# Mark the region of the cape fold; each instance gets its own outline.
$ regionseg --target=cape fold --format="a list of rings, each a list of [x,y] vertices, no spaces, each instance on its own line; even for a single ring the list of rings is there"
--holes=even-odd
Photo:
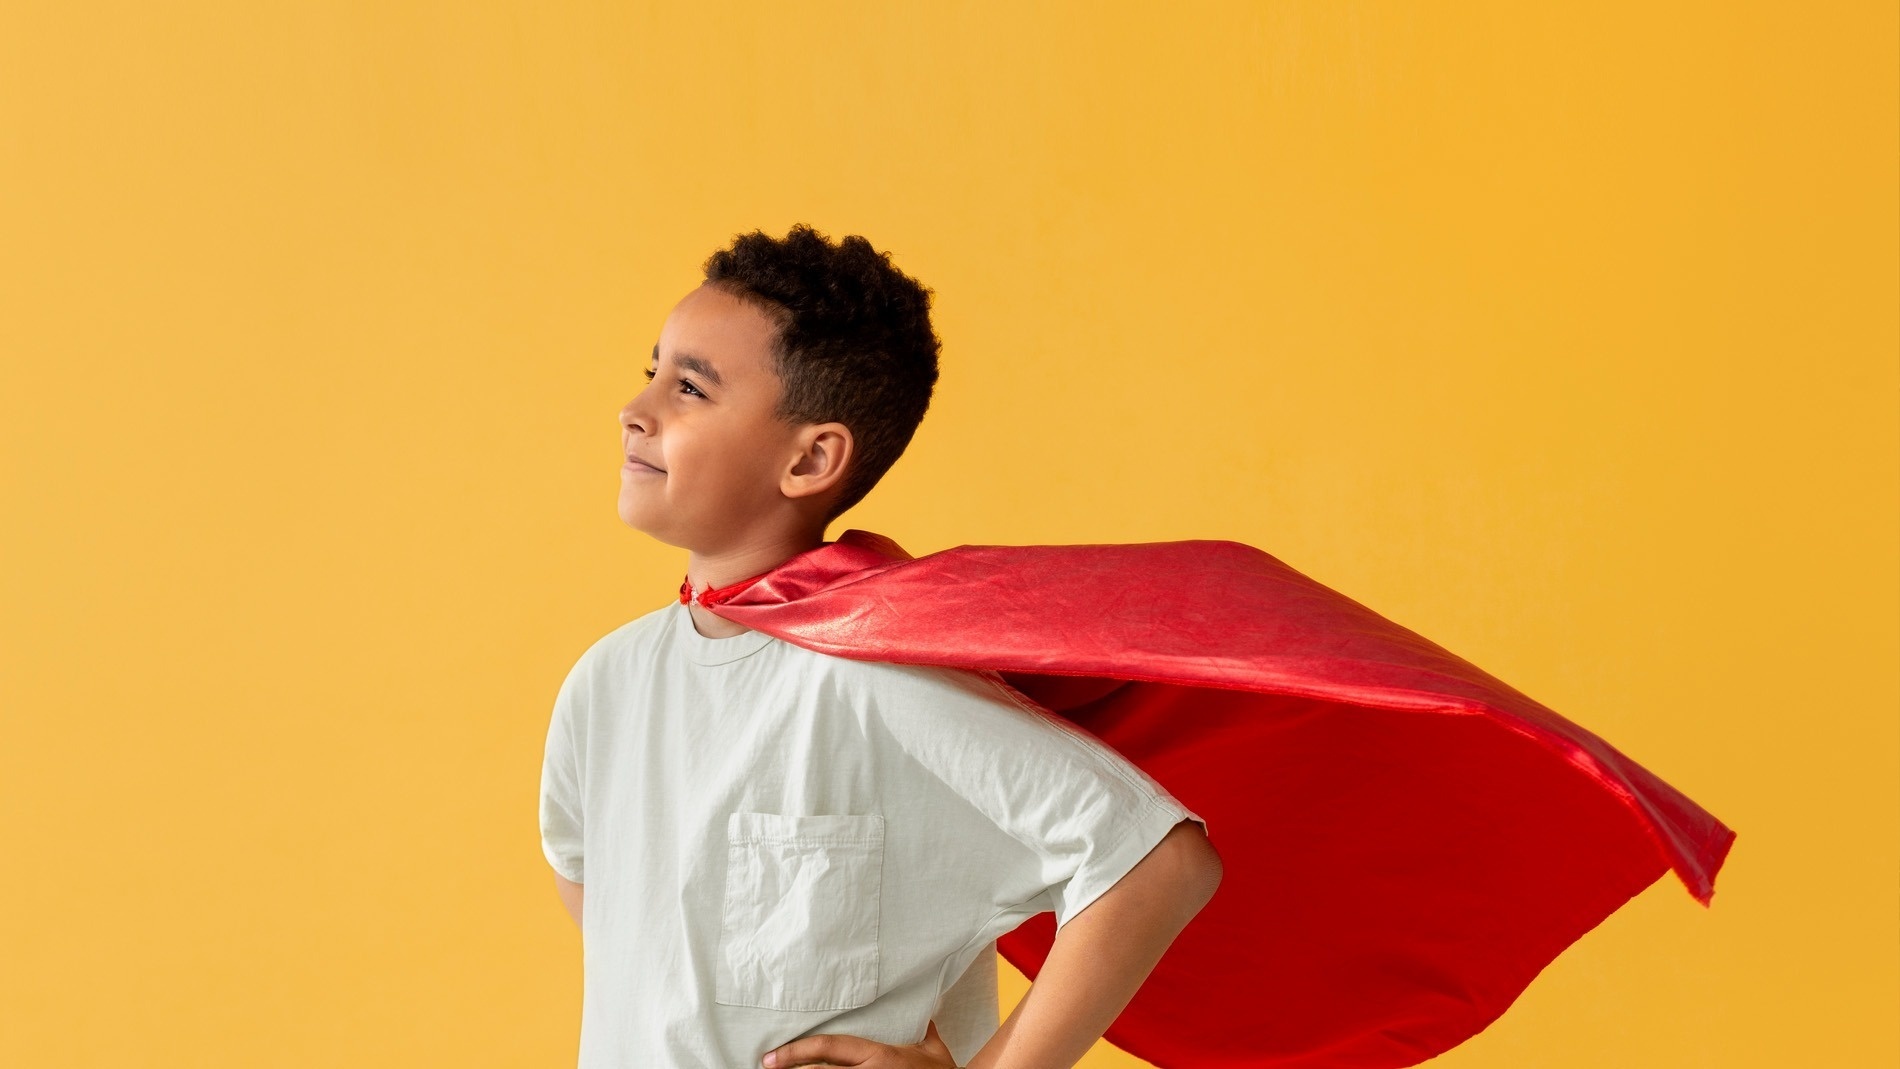
[[[699,595],[714,614],[817,652],[861,660],[945,666],[990,673],[1034,703],[1096,734],[1202,817],[1225,870],[1219,891],[1174,942],[1104,1038],[1162,1069],[1395,1069],[1420,1063],[1468,1039],[1501,1015],[1548,962],[1669,869],[1705,907],[1735,832],[1611,745],[1468,662],[1251,546],[1231,541],[956,547],[913,558],[887,537],[855,528],[760,575]],[[1033,980],[1054,941],[1053,915],[1042,913],[998,941],[1001,954]]]

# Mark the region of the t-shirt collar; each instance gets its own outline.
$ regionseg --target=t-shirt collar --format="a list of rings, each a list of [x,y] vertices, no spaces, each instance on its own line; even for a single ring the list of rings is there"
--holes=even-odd
[[[692,620],[689,608],[685,603],[677,602],[670,606],[675,618],[673,622],[676,640],[685,656],[692,662],[703,665],[719,665],[738,660],[758,651],[773,640],[773,636],[755,629],[748,630],[736,636],[712,638],[699,633]]]

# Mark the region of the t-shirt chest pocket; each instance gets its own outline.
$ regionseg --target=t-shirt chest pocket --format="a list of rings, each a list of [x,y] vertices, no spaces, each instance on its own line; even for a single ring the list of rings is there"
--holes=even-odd
[[[793,1011],[840,1010],[858,1007],[876,999],[879,981],[879,927],[884,818],[878,814],[783,815],[740,810],[728,819],[728,863],[715,992],[716,1003]]]

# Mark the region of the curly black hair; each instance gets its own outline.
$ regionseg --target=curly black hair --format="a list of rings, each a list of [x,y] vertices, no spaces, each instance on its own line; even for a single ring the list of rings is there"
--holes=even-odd
[[[758,230],[737,235],[728,247],[712,254],[703,265],[705,280],[760,308],[780,328],[774,355],[782,392],[774,415],[791,423],[841,422],[851,429],[854,448],[839,490],[824,520],[828,523],[861,500],[904,452],[927,411],[937,377],[940,343],[928,316],[933,291],[897,269],[862,236],[849,235],[834,244],[807,224],[794,224],[782,240]]]

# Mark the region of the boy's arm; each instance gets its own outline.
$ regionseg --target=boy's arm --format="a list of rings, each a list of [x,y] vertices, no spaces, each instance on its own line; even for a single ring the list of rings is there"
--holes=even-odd
[[[1218,855],[1195,820],[1178,822],[1144,859],[1058,930],[1050,951],[1027,993],[965,1069],[1017,1069],[1073,1066],[1091,1048],[1130,1001],[1175,937],[1212,897],[1222,874]]]
[[[1180,820],[1134,867],[1058,928],[1051,949],[1026,995],[964,1069],[1069,1069],[1080,1060],[1127,1005],[1175,937],[1212,897],[1221,875],[1221,862],[1197,821]],[[766,1069],[865,1063],[875,1054],[893,1055],[876,1064],[947,1064],[947,1051],[932,1051],[929,1031],[924,1042],[899,1048],[853,1036],[830,1034],[800,1038],[764,1054],[761,1063]]]
[[[568,880],[557,872],[554,876],[558,893],[564,906],[571,915],[577,926],[581,925],[584,893],[584,885]]]

